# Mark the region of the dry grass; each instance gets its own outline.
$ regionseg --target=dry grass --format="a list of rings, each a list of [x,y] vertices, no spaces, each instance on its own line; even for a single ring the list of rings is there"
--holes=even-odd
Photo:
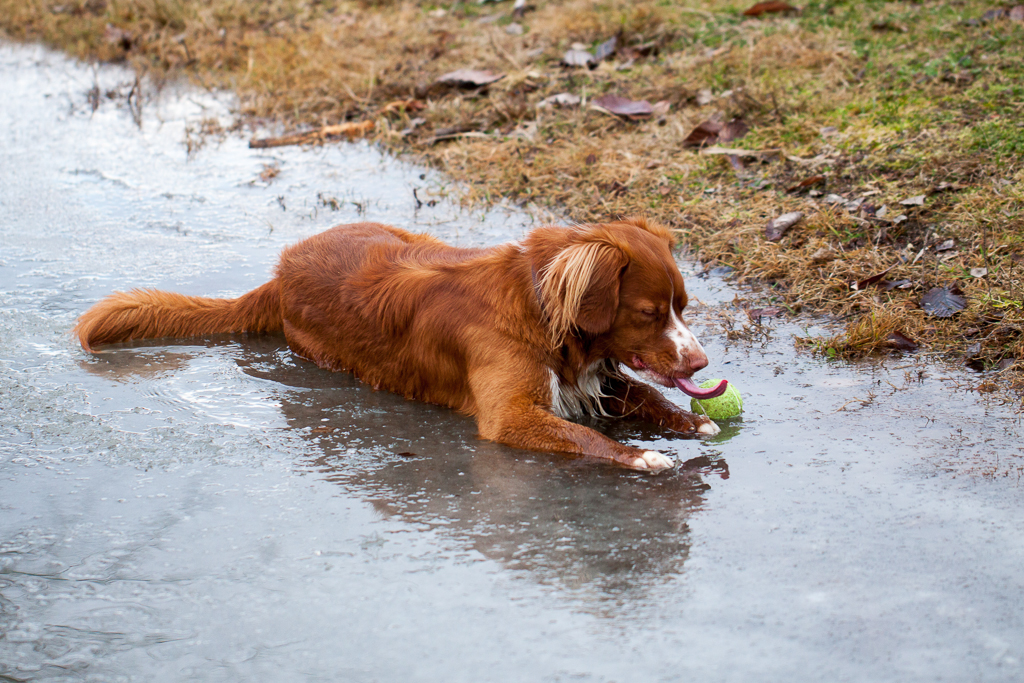
[[[825,353],[849,357],[886,349],[892,331],[985,369],[1000,368],[999,385],[1024,391],[1024,147],[1024,25],[1004,17],[984,24],[975,21],[993,6],[980,0],[808,4],[798,16],[742,17],[747,2],[688,3],[614,0],[541,2],[520,18],[511,16],[511,4],[286,0],[0,0],[0,25],[13,39],[40,39],[84,59],[126,61],[153,80],[186,75],[202,85],[237,91],[242,125],[274,123],[294,132],[349,121],[372,121],[377,143],[442,169],[463,185],[466,202],[506,200],[547,209],[572,219],[591,220],[643,212],[673,227],[706,263],[731,265],[738,279],[767,283],[770,297],[789,306],[831,312],[848,320],[844,335],[813,342]],[[740,167],[683,145],[692,127],[714,116],[724,121],[739,116],[752,130],[730,146],[771,152]],[[667,114],[640,121],[623,120],[587,107],[590,99],[608,93],[672,105]],[[917,305],[924,290],[956,283],[967,297],[967,308],[952,319],[930,318]],[[594,46],[617,35],[620,52],[592,69],[561,67],[560,57],[575,41]],[[460,89],[435,83],[439,75],[460,68],[491,69],[507,76],[486,89]],[[806,216],[777,243],[765,239],[767,220],[794,209]],[[851,289],[851,284],[890,268],[884,280],[910,280],[909,289]],[[583,97],[583,107],[540,107],[541,100],[563,91]],[[853,211],[823,201],[830,192],[864,204]],[[825,184],[790,192],[786,189],[813,175],[825,175]],[[187,144],[199,150],[204,130],[199,124]],[[901,199],[924,194],[923,206],[901,206]],[[513,21],[523,28],[521,36],[508,32]],[[956,185],[953,191],[934,192],[943,183]],[[414,100],[414,106],[395,106],[395,100]]]

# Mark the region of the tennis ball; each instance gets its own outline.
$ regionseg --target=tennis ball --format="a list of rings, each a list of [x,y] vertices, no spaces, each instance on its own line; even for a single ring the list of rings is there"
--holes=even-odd
[[[691,410],[696,413],[704,414],[713,419],[725,419],[741,415],[743,405],[742,396],[734,384],[730,382],[722,395],[714,398],[699,400],[695,398],[691,398]],[[700,388],[712,388],[722,380],[718,379],[709,379],[700,384]]]

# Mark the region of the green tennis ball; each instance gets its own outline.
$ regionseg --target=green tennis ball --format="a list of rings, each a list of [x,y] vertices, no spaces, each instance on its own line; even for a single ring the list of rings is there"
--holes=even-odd
[[[730,382],[722,395],[714,398],[699,400],[695,398],[691,398],[691,410],[696,413],[704,414],[713,419],[725,419],[741,415],[743,403],[742,397],[735,385]],[[709,379],[698,385],[702,388],[710,388],[715,386],[722,380],[718,379]]]

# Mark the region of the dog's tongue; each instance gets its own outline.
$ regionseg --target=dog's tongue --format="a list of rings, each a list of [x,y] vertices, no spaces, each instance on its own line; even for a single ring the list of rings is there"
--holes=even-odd
[[[706,399],[718,397],[724,393],[728,385],[728,380],[722,379],[715,387],[709,388],[701,388],[694,383],[691,378],[673,378],[676,385],[681,391],[694,398],[699,399]]]

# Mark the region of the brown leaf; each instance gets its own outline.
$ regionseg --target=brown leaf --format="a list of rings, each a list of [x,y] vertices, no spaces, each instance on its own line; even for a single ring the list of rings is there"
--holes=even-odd
[[[792,192],[816,185],[824,183],[827,178],[823,175],[814,175],[799,182],[791,187],[787,188],[786,192]]]
[[[505,74],[499,74],[486,70],[460,69],[455,71],[445,74],[438,78],[436,82],[462,87],[482,87],[493,83],[505,77]]]
[[[768,223],[765,229],[766,238],[770,241],[777,241],[782,238],[786,231],[802,219],[804,214],[801,212],[792,212],[781,215]]]
[[[887,336],[887,341],[895,348],[906,351],[912,351],[917,350],[919,346],[917,342],[899,330],[895,330]]]
[[[280,166],[275,164],[264,164],[263,169],[259,174],[260,179],[264,182],[268,183],[279,175],[281,170]]]
[[[749,126],[740,118],[734,118],[724,126],[719,135],[719,142],[725,144],[744,137],[749,131]]]
[[[759,2],[744,11],[742,15],[749,16],[760,16],[767,13],[792,12],[799,12],[799,9],[779,0],[770,0],[763,2]]]
[[[928,314],[943,318],[951,317],[966,307],[966,299],[960,295],[954,285],[945,287],[935,287],[923,295],[920,301],[921,308]]]
[[[741,118],[735,118],[726,124],[711,120],[705,121],[695,127],[683,142],[684,147],[712,145],[719,143],[727,143],[745,136],[749,131],[748,125]]]
[[[753,321],[759,322],[761,318],[766,317],[770,318],[780,316],[784,311],[784,309],[777,307],[766,307],[764,308],[760,308],[745,310],[748,317]]]
[[[708,120],[703,122],[693,129],[683,142],[683,147],[694,147],[715,144],[718,140],[719,135],[724,126],[722,123]]]
[[[605,95],[591,100],[591,105],[614,115],[622,116],[632,119],[645,118],[649,117],[653,114],[654,110],[651,104],[647,100],[636,101],[615,95]]]
[[[861,291],[868,287],[881,281],[884,276],[896,265],[894,265],[881,272],[874,274],[855,283],[850,287],[855,291]]]

